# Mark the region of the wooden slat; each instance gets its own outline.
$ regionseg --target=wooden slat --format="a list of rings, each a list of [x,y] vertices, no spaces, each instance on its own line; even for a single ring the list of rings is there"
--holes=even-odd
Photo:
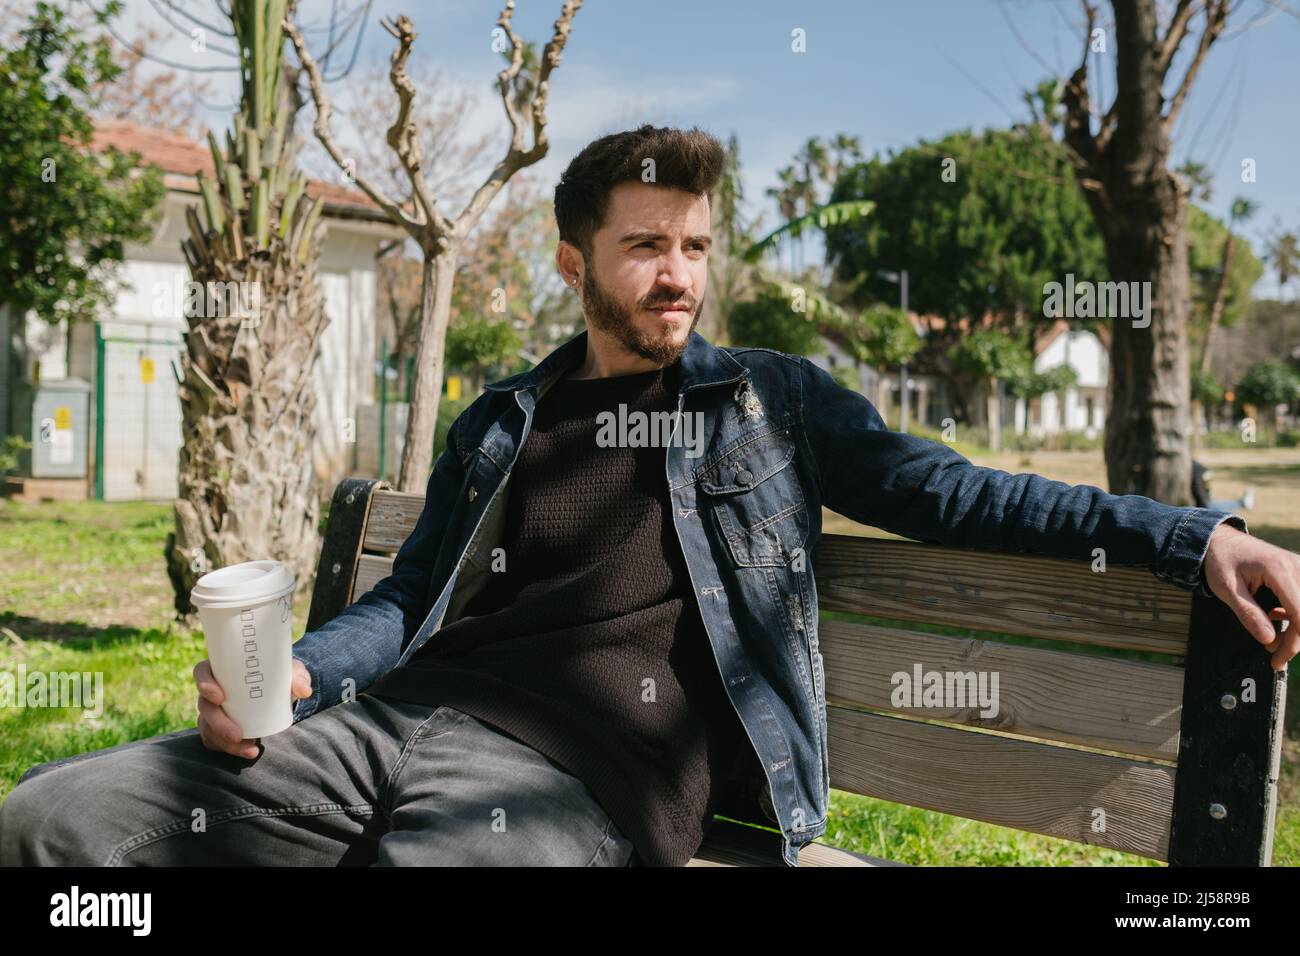
[[[882,715],[862,713],[831,705],[828,709],[830,784],[834,788],[1017,829],[1116,849],[1159,860],[1167,858],[1175,775],[1171,767]],[[1105,828],[1094,832],[1094,820],[1102,820]]]
[[[686,865],[694,867],[713,866],[785,866],[781,856],[782,839],[779,833],[722,820],[715,820],[707,831],[704,842],[695,855]],[[798,855],[798,866],[906,866],[904,864],[839,849],[814,841],[801,848]]]
[[[850,708],[888,711],[914,717],[944,721],[1163,760],[1177,760],[1182,697],[1183,668],[1173,666],[954,637],[841,621],[820,621],[820,650],[823,655],[827,698]],[[910,686],[916,665],[924,671],[982,673],[992,691],[992,675],[997,674],[997,714],[985,718],[976,702],[964,708],[915,707],[904,710],[893,706],[894,674],[905,673]]]
[[[373,496],[363,547],[365,551],[396,552],[412,532],[424,507],[424,496],[420,494],[405,493],[393,491],[378,491]]]
[[[362,554],[358,560],[355,580],[350,601],[354,601],[368,591],[379,581],[388,576],[391,572],[393,558],[383,555]]]
[[[1185,651],[1191,604],[1190,594],[1159,580],[1144,569],[1111,567],[1104,573],[1093,573],[1089,562],[1075,562],[1041,556],[959,550],[912,542],[826,534],[813,560],[821,608],[878,617],[1180,655]]]

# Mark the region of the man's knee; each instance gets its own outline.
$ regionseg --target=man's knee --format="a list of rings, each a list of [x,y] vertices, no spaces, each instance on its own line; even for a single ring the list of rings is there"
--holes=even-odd
[[[30,767],[0,806],[0,866],[101,865],[100,837],[108,831],[104,814],[113,812],[112,776],[99,773],[100,767],[75,759],[54,761]],[[78,757],[95,756],[93,752]]]
[[[50,808],[44,780],[38,773],[44,765],[36,765],[28,770],[0,806],[0,866],[18,866],[41,865],[42,850],[39,844],[39,836],[45,829],[45,817]]]

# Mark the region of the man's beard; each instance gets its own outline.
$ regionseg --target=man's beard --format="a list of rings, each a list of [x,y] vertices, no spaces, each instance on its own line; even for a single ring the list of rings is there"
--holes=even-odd
[[[596,278],[593,270],[589,266],[584,274],[582,284],[582,303],[586,318],[593,327],[613,337],[629,352],[666,366],[677,360],[684,350],[698,322],[702,311],[703,299],[696,301],[691,323],[684,341],[679,345],[673,340],[671,328],[659,334],[649,333],[633,325],[631,312],[605,291]],[[647,308],[668,305],[683,301],[692,302],[694,297],[684,294],[661,293],[641,304]]]

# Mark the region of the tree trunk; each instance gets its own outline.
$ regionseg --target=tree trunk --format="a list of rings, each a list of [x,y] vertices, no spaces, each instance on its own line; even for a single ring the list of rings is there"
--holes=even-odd
[[[1151,181],[1136,185],[1113,206],[1123,215],[1104,225],[1110,278],[1116,282],[1150,282],[1149,326],[1139,327],[1141,320],[1117,315],[1112,321],[1111,371],[1108,387],[1109,408],[1104,443],[1109,485],[1112,494],[1138,494],[1176,505],[1190,504],[1191,473],[1188,410],[1190,384],[1186,327],[1189,290],[1185,195],[1173,175],[1154,160]]]
[[[1162,32],[1155,0],[1113,0],[1116,96],[1092,132],[1094,108],[1086,80],[1096,11],[1086,4],[1087,25],[1082,61],[1062,91],[1066,115],[1064,141],[1105,243],[1111,282],[1150,283],[1149,313],[1135,326],[1134,314],[1112,316],[1111,372],[1108,387],[1109,408],[1105,431],[1105,452],[1111,493],[1142,495],[1184,506],[1191,501],[1191,460],[1188,440],[1189,368],[1186,324],[1189,292],[1186,221],[1187,188],[1169,168],[1170,131],[1208,49],[1226,28],[1228,0],[1210,0],[1203,6],[1204,24],[1180,83],[1170,83],[1169,110],[1165,112],[1167,77],[1197,6],[1180,3],[1169,25]]]
[[[1222,259],[1221,275],[1217,286],[1215,298],[1211,310],[1203,350],[1200,358],[1199,371],[1201,376],[1205,376],[1210,370],[1214,342],[1223,312],[1235,242],[1235,235],[1229,230],[1225,243]]]
[[[216,380],[232,390],[208,388],[208,376],[193,362],[194,345],[183,355],[182,418],[183,443],[179,452],[178,497],[173,503],[175,530],[169,533],[165,550],[178,613],[188,615],[194,611],[188,596],[196,581],[208,571],[251,560],[273,558],[286,564],[294,575],[299,599],[307,594],[315,572],[320,512],[313,459],[315,384],[313,371],[321,333],[327,324],[311,264],[296,283],[273,291],[262,285],[277,301],[263,304],[263,314],[256,330],[243,329],[228,353],[227,369],[247,369],[256,387],[238,387],[239,372]],[[201,351],[222,352],[222,345],[210,320],[186,336]],[[202,273],[195,273],[195,281],[206,281]]]
[[[887,372],[883,366],[878,370],[877,381],[877,411],[888,426],[889,398],[889,394]]]
[[[241,110],[223,148],[208,134],[216,180],[197,176],[206,224],[194,206],[185,211],[189,236],[180,244],[192,278],[205,293],[199,309],[185,308],[186,347],[181,356],[182,445],[178,455],[178,496],[173,505],[175,526],[163,550],[178,612],[184,618],[194,612],[189,595],[198,578],[209,571],[249,560],[276,559],[288,566],[295,578],[298,597],[310,592],[318,548],[319,504],[313,458],[316,359],[327,320],[317,276],[323,203],[306,196],[306,177],[295,168],[294,93],[282,70],[282,6],[262,0],[235,0],[230,8],[241,64]]]
[[[445,371],[444,366],[446,331],[450,321],[453,283],[460,249],[458,240],[446,240],[440,251],[433,255],[427,254],[423,264],[421,313],[424,317],[420,330],[413,371],[412,402],[398,480],[398,490],[420,494],[424,493],[433,462],[434,437]]]
[[[999,380],[994,377],[989,380],[988,387],[988,395],[986,408],[988,420],[989,449],[995,453],[1001,451],[1001,433],[999,393]]]

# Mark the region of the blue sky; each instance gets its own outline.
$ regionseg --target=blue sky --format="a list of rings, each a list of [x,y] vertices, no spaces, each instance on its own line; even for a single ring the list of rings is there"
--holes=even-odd
[[[1048,75],[1073,71],[1082,52],[1082,16],[1074,0],[860,0],[856,2],[739,0],[588,0],[577,14],[562,66],[553,75],[550,111],[551,151],[538,170],[551,183],[574,153],[597,135],[645,122],[702,127],[725,139],[733,130],[738,135],[749,200],[772,213],[763,192],[807,137],[845,132],[858,136],[867,154],[968,127],[1004,126],[1027,115],[1020,93]],[[1223,217],[1235,196],[1249,196],[1261,209],[1245,231],[1259,253],[1261,235],[1276,226],[1300,229],[1300,12],[1300,0],[1244,0],[1240,13],[1209,55],[1175,130],[1175,164],[1191,157],[1207,165],[1215,180],[1210,210]],[[413,57],[427,58],[482,97],[472,123],[506,143],[507,127],[500,105],[487,91],[501,59],[490,47],[498,0],[375,0],[360,56],[362,63],[386,62],[393,41],[377,24],[378,16],[408,12],[420,33]],[[514,26],[524,38],[545,42],[562,0],[518,0]],[[324,0],[303,0],[299,22],[320,22],[330,8]],[[1256,161],[1257,182],[1240,182],[1241,161],[1248,156]],[[127,0],[130,19],[147,18],[151,8],[142,0]],[[791,30],[805,30],[807,52],[791,52]],[[1113,91],[1113,64],[1107,63],[1104,88]],[[1270,277],[1256,291],[1268,295],[1276,286]]]

